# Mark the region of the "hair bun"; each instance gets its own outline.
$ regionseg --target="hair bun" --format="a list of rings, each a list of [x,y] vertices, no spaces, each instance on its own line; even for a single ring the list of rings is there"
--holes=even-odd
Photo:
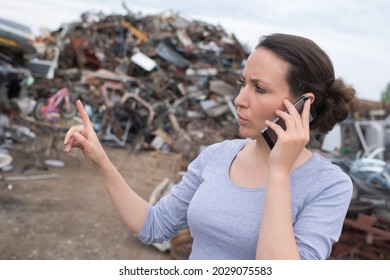
[[[351,87],[346,86],[341,78],[336,78],[330,85],[328,91],[328,95],[327,97],[334,100],[335,101],[341,101],[347,104],[353,100],[355,94],[355,90]]]
[[[313,125],[313,129],[315,129],[320,132],[324,132],[325,133],[333,129],[335,124],[344,120],[348,116],[349,110],[348,104],[352,101],[355,95],[355,91],[351,86],[346,86],[342,79],[338,78],[331,82],[328,90],[325,97],[323,107],[323,112]]]

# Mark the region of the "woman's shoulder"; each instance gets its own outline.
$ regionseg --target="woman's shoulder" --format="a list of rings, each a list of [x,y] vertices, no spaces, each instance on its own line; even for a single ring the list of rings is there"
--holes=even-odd
[[[218,164],[224,161],[229,160],[236,155],[239,150],[243,147],[248,140],[242,139],[235,139],[233,140],[225,140],[218,142],[205,146],[201,149],[199,153],[196,157],[190,164],[191,167],[196,166],[202,167],[202,168],[211,164]]]
[[[250,140],[246,139],[232,139],[230,140],[225,140],[208,145],[210,146],[205,147],[203,151],[212,152],[213,152],[216,150],[226,150],[235,151],[236,149],[240,149]]]
[[[222,160],[229,158],[232,156],[235,156],[238,152],[249,140],[245,139],[234,139],[230,140],[225,140],[208,145],[203,148],[197,158],[203,160],[217,159]]]
[[[308,182],[311,187],[312,192],[316,193],[319,191],[323,190],[337,186],[337,191],[342,192],[349,192],[352,188],[352,182],[350,178],[340,167],[333,163],[329,160],[318,153],[314,152],[311,158],[301,166],[294,176],[298,181],[302,180]]]
[[[324,157],[320,154],[316,152],[313,152],[313,162],[314,164],[317,168],[319,172],[327,173],[327,172],[339,174],[343,177],[345,178],[349,178],[349,176],[337,165],[332,162],[331,159],[326,158]]]

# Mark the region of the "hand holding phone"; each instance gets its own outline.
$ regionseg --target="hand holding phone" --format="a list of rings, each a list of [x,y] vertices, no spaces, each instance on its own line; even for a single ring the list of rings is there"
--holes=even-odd
[[[267,127],[266,127],[261,130],[261,133],[268,145],[271,149],[273,148],[277,140],[277,134],[271,129]],[[299,114],[301,114],[302,113],[305,101],[309,99],[309,98],[303,95],[294,105],[294,106]],[[284,130],[286,130],[286,125],[283,119],[278,117],[273,120],[273,122],[279,125]],[[310,122],[316,117],[316,113],[313,107],[311,105],[310,110]]]

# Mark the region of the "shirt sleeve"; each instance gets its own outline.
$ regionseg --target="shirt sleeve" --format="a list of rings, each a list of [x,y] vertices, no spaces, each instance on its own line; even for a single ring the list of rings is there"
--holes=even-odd
[[[186,174],[184,175],[179,183],[173,187],[170,193],[165,196],[153,206],[149,206],[148,214],[141,231],[135,234],[143,243],[151,244],[152,243],[160,243],[168,239],[172,236],[178,233],[181,228],[188,227],[187,222],[187,210],[190,202],[198,187],[202,181],[202,171],[209,161],[216,149],[218,144],[213,144],[200,153],[196,159],[189,164]]]
[[[329,177],[322,180],[327,182],[327,186],[319,191],[313,190],[309,196],[305,206],[299,214],[294,225],[294,231],[299,251],[302,259],[327,259],[330,255],[333,243],[337,242],[340,236],[344,221],[352,196],[352,183],[349,177],[344,173],[332,173],[330,174],[326,173],[327,176],[333,175],[332,181],[329,185]]]

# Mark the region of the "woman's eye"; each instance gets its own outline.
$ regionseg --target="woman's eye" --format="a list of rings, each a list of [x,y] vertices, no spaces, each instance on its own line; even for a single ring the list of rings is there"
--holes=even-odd
[[[266,91],[265,89],[261,87],[256,85],[255,88],[256,92],[263,93],[267,92]]]
[[[245,81],[241,79],[239,80],[238,81],[238,85],[241,87],[245,86]]]

